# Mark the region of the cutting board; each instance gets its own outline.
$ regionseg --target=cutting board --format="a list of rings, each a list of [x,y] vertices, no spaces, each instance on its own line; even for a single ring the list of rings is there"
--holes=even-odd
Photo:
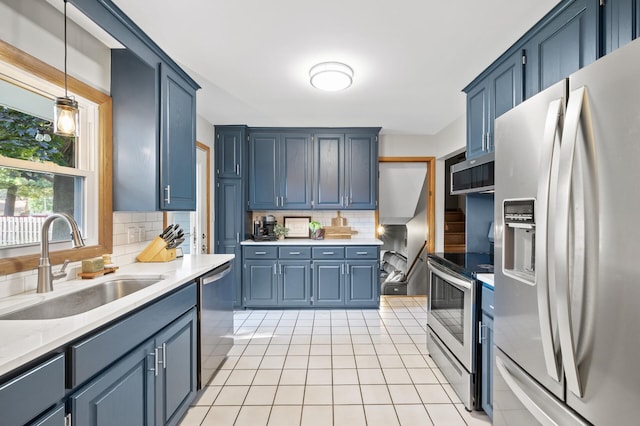
[[[334,227],[346,227],[347,223],[347,222],[346,218],[342,217],[340,211],[337,211],[337,217],[331,219],[331,225]]]
[[[325,226],[325,239],[351,239],[352,232],[351,227],[347,226]]]

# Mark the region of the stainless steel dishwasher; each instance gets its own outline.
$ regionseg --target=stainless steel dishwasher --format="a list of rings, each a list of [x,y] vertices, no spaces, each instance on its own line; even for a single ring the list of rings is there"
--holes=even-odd
[[[207,385],[233,345],[233,284],[232,263],[230,262],[216,268],[198,279],[198,332],[199,336],[198,343],[198,390]]]

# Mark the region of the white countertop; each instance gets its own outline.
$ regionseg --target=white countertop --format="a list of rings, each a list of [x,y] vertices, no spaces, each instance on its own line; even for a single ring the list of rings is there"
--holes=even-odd
[[[489,286],[493,288],[494,286],[494,274],[477,274],[476,277],[478,280],[489,285]]]
[[[108,322],[117,318],[155,299],[189,281],[233,259],[234,255],[219,254],[191,256],[187,254],[182,258],[166,263],[137,263],[121,267],[116,272],[96,279],[84,280],[79,279],[62,282],[54,282],[54,292],[43,294],[32,292],[8,297],[0,300],[0,315],[48,299],[57,297],[107,281],[125,276],[140,275],[162,275],[163,280],[124,297],[84,313],[64,318],[45,320],[0,320],[0,376],[36,358],[60,347]]]
[[[285,240],[267,241],[262,241],[246,240],[241,242],[241,245],[311,245],[309,246],[318,245],[330,246],[333,245],[337,246],[344,245],[356,245],[360,246],[367,245],[376,245],[380,246],[384,244],[381,240],[372,238],[350,239],[326,239],[322,240],[290,238],[283,239]]]

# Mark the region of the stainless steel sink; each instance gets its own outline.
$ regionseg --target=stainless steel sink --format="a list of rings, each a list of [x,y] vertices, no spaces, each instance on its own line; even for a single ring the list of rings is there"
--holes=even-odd
[[[88,288],[47,300],[34,305],[11,312],[0,316],[0,320],[37,320],[62,318],[86,312],[126,296],[161,281],[164,277],[158,276],[138,276],[134,277],[124,277],[104,282]]]

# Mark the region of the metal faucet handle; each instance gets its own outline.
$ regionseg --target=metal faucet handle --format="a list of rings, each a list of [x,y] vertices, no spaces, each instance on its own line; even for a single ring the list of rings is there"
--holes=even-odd
[[[59,279],[63,278],[67,276],[66,268],[70,262],[70,260],[66,259],[63,264],[61,268],[58,272],[52,272],[52,276],[53,280]]]

